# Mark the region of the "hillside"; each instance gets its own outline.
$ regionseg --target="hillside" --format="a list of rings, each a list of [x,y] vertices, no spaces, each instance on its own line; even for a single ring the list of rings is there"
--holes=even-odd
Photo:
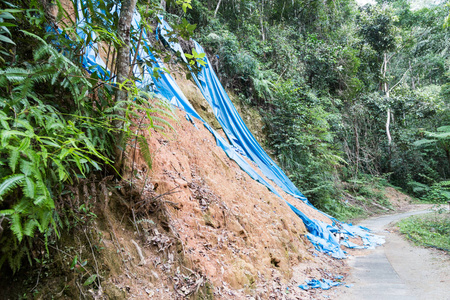
[[[196,1],[146,1],[36,0],[29,3],[0,0],[0,272],[0,299],[132,299],[293,299],[340,298],[349,270],[346,258],[384,243],[383,237],[370,234],[368,229],[342,222],[409,208],[414,199],[402,192],[431,203],[446,203],[450,196],[449,73],[449,7],[440,2],[418,9],[408,0],[382,1],[359,7],[354,0],[333,2],[289,1]],[[323,290],[302,285],[308,280],[322,280]]]
[[[69,299],[78,293],[76,286],[80,286],[87,277],[68,267],[76,255],[79,261],[87,260],[86,269],[96,272],[103,277],[95,290],[81,290],[82,294],[111,299],[133,298],[146,299],[175,299],[184,293],[207,299],[212,296],[216,299],[240,299],[251,295],[265,299],[308,297],[317,293],[300,290],[297,286],[309,278],[331,278],[337,275],[345,275],[345,264],[315,250],[307,239],[304,225],[283,200],[252,179],[217,146],[211,133],[199,122],[195,126],[184,118],[184,112],[177,111],[177,121],[171,121],[175,130],[164,133],[154,132],[147,138],[152,154],[153,166],[150,171],[139,149],[130,148],[127,153],[127,169],[135,174],[132,191],[126,186],[118,190],[111,185],[107,185],[110,195],[93,202],[90,209],[97,216],[80,227],[71,229],[73,233],[81,238],[73,240],[65,234],[57,247],[51,246],[50,253],[53,263],[44,267],[45,275],[39,270],[28,270],[29,278],[41,278],[36,282],[29,280],[24,286],[2,286],[6,299],[11,299],[25,288],[32,288],[36,296],[54,295],[62,299]],[[287,195],[283,195],[309,216],[329,222],[328,218]],[[99,251],[91,255],[90,241]],[[322,292],[331,295],[336,291]]]

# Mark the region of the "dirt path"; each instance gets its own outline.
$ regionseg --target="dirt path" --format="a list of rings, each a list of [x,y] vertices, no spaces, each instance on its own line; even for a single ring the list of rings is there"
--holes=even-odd
[[[349,258],[349,264],[352,270],[350,276],[347,280],[347,284],[353,284],[353,287],[346,289],[339,299],[357,300],[388,300],[417,299],[450,300],[450,257],[437,250],[417,247],[392,230],[385,230],[391,228],[394,223],[409,216],[431,212],[429,208],[397,214],[371,218],[363,221],[359,224],[370,228],[377,234],[386,236],[386,244],[368,252],[363,252],[361,256],[353,256]]]

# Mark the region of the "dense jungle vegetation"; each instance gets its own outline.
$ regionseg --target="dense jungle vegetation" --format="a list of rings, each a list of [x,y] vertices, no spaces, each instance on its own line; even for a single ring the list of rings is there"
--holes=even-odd
[[[352,216],[358,209],[345,202],[349,193],[364,196],[368,193],[365,184],[392,184],[417,197],[434,202],[444,202],[450,199],[450,47],[448,2],[413,7],[407,0],[388,0],[360,6],[353,0],[207,0],[159,1],[138,1],[137,7],[144,17],[143,26],[152,30],[157,13],[165,14],[179,35],[185,38],[193,37],[204,46],[225,87],[237,95],[242,104],[257,108],[264,117],[267,141],[264,147],[270,151],[298,188],[318,207],[340,218]],[[19,269],[22,261],[36,245],[43,249],[47,248],[48,240],[57,237],[61,228],[75,226],[90,214],[89,207],[68,197],[76,183],[89,178],[101,185],[103,178],[120,173],[120,152],[129,140],[146,144],[139,131],[168,125],[153,113],[173,115],[165,103],[149,102],[151,95],[137,89],[132,80],[126,80],[128,72],[117,72],[120,90],[113,85],[105,72],[84,74],[80,58],[85,46],[83,35],[95,32],[95,40],[111,46],[106,54],[106,64],[111,67],[126,45],[118,30],[120,15],[108,11],[117,1],[86,1],[86,7],[98,4],[105,13],[88,20],[82,29],[76,26],[59,1],[33,1],[0,1],[0,154],[0,266],[7,262],[13,270]],[[55,33],[54,25],[66,19],[63,35]],[[143,111],[152,122],[135,124],[132,120],[140,119]],[[132,32],[132,43],[139,43],[139,32]],[[157,54],[165,49],[156,45],[150,50]],[[60,9],[56,18],[50,11]]]
[[[317,1],[264,0],[260,1],[210,1],[192,1],[192,8],[185,16],[189,22],[198,24],[196,37],[217,61],[217,69],[224,84],[239,95],[242,102],[259,108],[265,119],[268,140],[265,146],[272,149],[275,157],[293,181],[315,205],[338,216],[350,210],[342,200],[348,190],[364,196],[363,183],[376,181],[392,184],[417,197],[437,202],[449,200],[450,134],[449,120],[450,80],[450,40],[448,24],[449,7],[444,0],[437,4],[417,3],[404,0],[387,0],[361,6],[351,0]],[[174,9],[168,9],[173,13],[179,13]]]

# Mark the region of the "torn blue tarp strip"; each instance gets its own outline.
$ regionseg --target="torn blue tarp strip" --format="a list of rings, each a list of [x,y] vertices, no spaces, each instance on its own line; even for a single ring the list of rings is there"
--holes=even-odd
[[[265,176],[272,180],[287,193],[303,201],[307,201],[306,197],[299,191],[286,175],[275,163],[262,148],[253,136],[238,113],[211,66],[206,54],[204,60],[206,63],[196,77],[198,86],[206,99],[212,108],[215,115],[231,144],[237,148],[242,149],[246,156],[257,164]],[[203,49],[198,43],[194,41],[195,47],[198,54],[205,53]]]
[[[343,284],[341,282],[337,282],[329,279],[323,279],[319,280],[315,279],[310,279],[312,280],[305,280],[306,284],[300,285],[298,287],[304,290],[307,290],[316,288],[320,288],[324,290],[327,290],[331,288],[332,287],[338,286]]]
[[[346,257],[343,251],[340,247],[339,242],[334,234],[338,229],[334,227],[319,220],[311,219],[298,209],[294,206],[287,202],[288,206],[301,218],[305,226],[309,233],[307,237],[315,247],[319,251],[326,253],[336,258],[342,259]]]
[[[303,201],[307,202],[307,198],[301,193],[258,143],[251,133],[235,108],[211,66],[204,50],[195,40],[194,42],[196,52],[200,54],[205,53],[204,59],[205,63],[198,74],[193,73],[193,77],[202,93],[205,98],[212,108],[214,114],[221,125],[231,145],[242,151],[248,158],[256,163],[263,173],[266,176],[273,181],[287,193]],[[167,34],[171,33],[172,29],[162,16],[159,16],[160,22],[158,28],[158,32],[165,40],[173,51],[178,52],[184,57],[183,51],[179,43],[170,40]]]

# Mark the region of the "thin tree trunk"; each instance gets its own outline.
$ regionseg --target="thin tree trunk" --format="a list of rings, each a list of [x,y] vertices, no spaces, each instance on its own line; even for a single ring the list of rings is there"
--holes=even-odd
[[[263,20],[264,12],[264,0],[262,0],[261,3],[260,21],[261,30],[262,40],[264,43],[265,39],[264,26]]]
[[[358,121],[354,120],[354,127],[355,141],[355,145],[356,149],[355,150],[356,162],[355,179],[358,179],[359,164],[360,158],[360,150],[359,135],[357,126],[357,122]]]
[[[387,109],[386,130],[386,135],[387,135],[389,151],[391,146],[392,140],[390,132],[390,118],[391,120],[390,102],[389,98],[390,96],[390,92],[387,80],[387,54],[385,51],[384,55],[383,68],[383,88],[385,95],[386,98],[388,102],[387,105]]]
[[[137,0],[124,0],[122,3],[120,13],[118,28],[118,35],[122,42],[117,51],[116,74],[116,84],[120,87],[116,92],[115,99],[116,103],[126,101],[128,97],[128,92],[126,88],[121,86],[128,78],[130,66],[130,39],[131,23]],[[125,115],[123,108],[126,108],[122,105],[120,105],[120,109],[116,112],[118,116],[112,124],[119,130],[123,127],[123,118]],[[120,147],[116,147],[115,152],[115,166],[116,170],[120,171],[123,161],[123,152]],[[122,143],[123,135],[119,132],[117,137],[119,146]]]
[[[217,4],[216,8],[214,12],[214,19],[216,16],[218,11],[222,0],[219,0]]]
[[[117,55],[116,70],[116,82],[119,86],[124,83],[127,79],[129,74],[130,64],[130,38],[131,24],[132,18],[136,5],[137,0],[123,0],[122,3],[119,20],[118,29],[118,35],[122,42],[122,45],[118,49]],[[116,95],[116,102],[126,101],[128,96],[127,90],[123,87],[117,90]],[[123,123],[121,120],[117,120],[115,126],[117,128],[121,128]],[[121,117],[124,117],[124,112],[120,109],[117,114]]]

